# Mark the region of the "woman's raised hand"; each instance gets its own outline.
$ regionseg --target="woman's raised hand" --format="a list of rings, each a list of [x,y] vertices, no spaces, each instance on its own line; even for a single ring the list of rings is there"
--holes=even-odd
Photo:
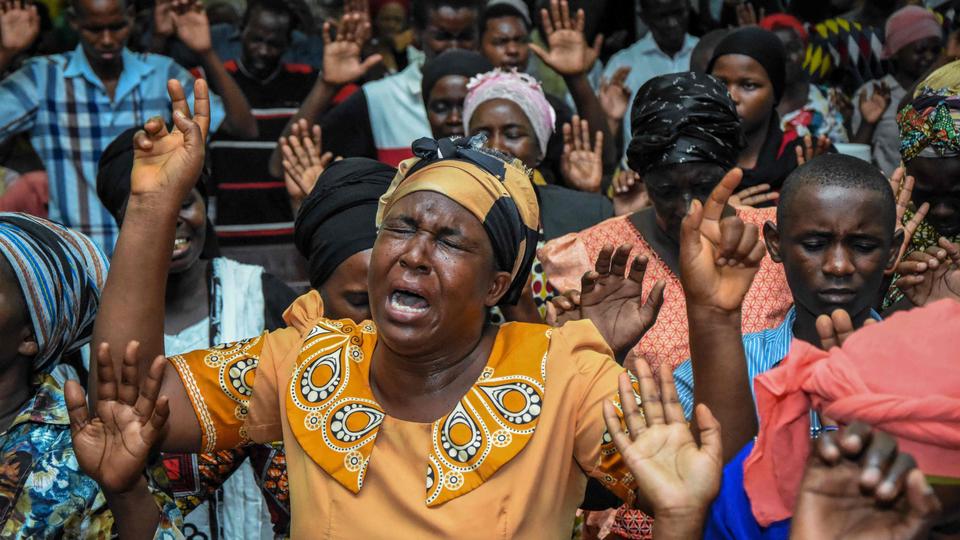
[[[97,385],[97,400],[94,404],[94,414],[88,409],[85,392],[77,381],[68,381],[65,387],[65,396],[68,409],[74,450],[79,464],[83,472],[98,482],[105,492],[118,494],[127,492],[135,487],[140,478],[152,449],[160,444],[169,413],[169,405],[166,397],[158,397],[167,360],[161,356],[154,360],[146,376],[140,377],[137,359],[139,344],[131,341],[127,346],[118,382],[107,343],[102,343],[96,353]]]
[[[210,124],[210,104],[207,83],[202,79],[197,79],[194,84],[194,111],[191,113],[184,90],[178,80],[172,79],[166,83],[171,104],[174,127],[170,132],[161,116],[148,119],[142,130],[136,133],[133,140],[134,156],[131,178],[131,199],[138,197],[159,197],[164,203],[179,206],[196,183],[204,163],[205,143]]]

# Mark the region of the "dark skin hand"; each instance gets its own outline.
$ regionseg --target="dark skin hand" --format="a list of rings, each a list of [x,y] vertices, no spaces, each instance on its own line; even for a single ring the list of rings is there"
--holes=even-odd
[[[910,455],[898,451],[895,439],[860,422],[855,422],[840,431],[825,433],[815,441],[800,490],[791,526],[791,540],[822,539],[925,539],[935,519],[941,510],[941,503]]]
[[[654,324],[663,302],[665,283],[661,280],[655,283],[644,302],[642,296],[642,285],[648,259],[644,256],[636,257],[630,263],[630,257],[633,245],[625,244],[614,250],[613,246],[605,246],[598,255],[594,271],[588,272],[582,277],[580,292],[572,291],[556,297],[548,308],[549,316],[555,325],[571,320],[588,319],[592,321],[613,351],[618,362],[622,363],[631,349]]]
[[[897,268],[902,277],[895,283],[915,307],[923,306],[942,299],[952,299],[960,302],[960,245],[941,237],[937,246],[932,246],[926,250],[912,252]]]
[[[692,366],[695,380],[695,402],[706,404],[724,427],[723,432],[724,461],[728,461],[757,432],[756,415],[743,413],[753,411],[754,407],[748,381],[741,331],[741,306],[765,254],[757,226],[743,223],[737,216],[723,217],[724,208],[742,178],[742,171],[734,168],[716,187],[705,204],[695,200],[682,224],[680,248],[680,274],[687,305]]]

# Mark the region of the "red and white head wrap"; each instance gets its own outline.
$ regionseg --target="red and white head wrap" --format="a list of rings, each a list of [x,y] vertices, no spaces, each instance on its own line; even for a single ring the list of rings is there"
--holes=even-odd
[[[463,116],[465,132],[469,133],[469,127],[472,116],[481,104],[494,99],[504,99],[516,103],[523,111],[533,127],[542,156],[546,154],[548,141],[554,130],[557,115],[547,100],[540,84],[536,79],[528,74],[514,71],[505,71],[498,69],[473,77],[468,84],[468,92],[464,102]]]

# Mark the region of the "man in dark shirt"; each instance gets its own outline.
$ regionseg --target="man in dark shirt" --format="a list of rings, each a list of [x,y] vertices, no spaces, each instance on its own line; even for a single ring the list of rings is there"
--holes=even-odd
[[[249,4],[241,29],[242,50],[238,59],[225,62],[226,69],[233,76],[249,102],[259,127],[259,139],[254,141],[217,137],[211,142],[211,164],[218,195],[216,218],[218,238],[225,254],[242,261],[263,266],[270,272],[293,284],[306,281],[301,262],[292,245],[293,219],[288,195],[283,183],[271,177],[268,171],[268,161],[286,124],[310,91],[317,78],[317,71],[307,65],[287,63],[280,61],[292,43],[292,34],[298,23],[297,15],[281,0],[255,0]]]

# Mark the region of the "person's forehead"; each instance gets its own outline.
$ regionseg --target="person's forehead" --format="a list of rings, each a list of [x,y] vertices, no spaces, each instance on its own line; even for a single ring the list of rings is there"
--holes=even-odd
[[[874,190],[858,186],[822,185],[814,183],[808,183],[799,187],[797,192],[787,202],[790,207],[782,209],[784,214],[790,216],[788,225],[795,230],[799,228],[815,228],[825,230],[849,231],[853,227],[876,233],[883,233],[882,195]]]
[[[440,78],[434,86],[430,93],[430,99],[443,98],[457,98],[461,100],[466,96],[468,79],[461,75],[447,75]]]
[[[415,220],[422,226],[433,228],[443,228],[454,229],[464,236],[479,235],[485,234],[479,221],[473,214],[457,202],[445,195],[436,191],[423,190],[413,192],[404,196],[392,206],[386,218],[407,218]]]
[[[504,15],[492,18],[486,20],[486,30],[489,35],[525,35],[527,32],[526,27],[523,21],[519,16],[513,15]]]
[[[748,55],[732,53],[719,56],[714,63],[712,73],[716,75],[722,74],[726,76],[746,75],[768,77],[765,68],[756,60]]]
[[[532,125],[521,107],[513,101],[503,98],[495,98],[487,101],[479,105],[476,109],[471,120],[471,125],[479,124],[502,125],[517,125],[532,130]]]
[[[76,12],[77,16],[82,19],[90,19],[105,20],[115,18],[121,18],[126,16],[126,3],[121,0],[78,0]]]
[[[276,31],[277,32],[285,32],[291,22],[289,14],[266,10],[256,9],[252,15],[248,24],[249,28],[264,32]]]
[[[678,11],[686,9],[688,7],[687,0],[641,0],[641,4],[642,8],[647,15],[655,12],[659,13],[671,11]]]
[[[474,24],[477,16],[477,10],[467,7],[441,6],[429,12],[428,25],[441,29],[447,30],[460,29],[470,26]]]
[[[907,173],[915,178],[917,188],[930,191],[949,190],[960,187],[960,156],[951,158],[916,158],[907,163]]]

